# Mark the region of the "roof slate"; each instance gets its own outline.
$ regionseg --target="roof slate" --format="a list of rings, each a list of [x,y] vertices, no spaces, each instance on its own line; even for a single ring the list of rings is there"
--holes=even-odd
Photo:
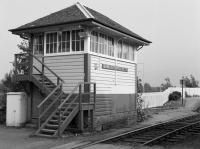
[[[68,23],[76,21],[87,20],[93,20],[98,22],[111,28],[119,31],[126,34],[136,38],[144,41],[148,43],[152,43],[151,42],[145,39],[126,28],[111,19],[100,13],[92,9],[85,6],[82,7],[84,7],[95,17],[93,18],[87,18],[83,13],[77,6],[76,4],[71,6],[56,12],[46,16],[38,19],[32,22],[26,24],[14,29],[10,30],[10,31],[14,32],[15,31],[33,28],[38,27],[60,24],[64,23]]]

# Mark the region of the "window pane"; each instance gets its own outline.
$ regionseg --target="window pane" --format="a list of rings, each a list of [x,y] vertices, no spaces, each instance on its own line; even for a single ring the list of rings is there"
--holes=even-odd
[[[75,40],[75,31],[72,31],[72,40]]]
[[[66,45],[66,49],[67,47],[66,52],[68,52],[70,51],[70,42],[67,42]]]
[[[80,51],[80,41],[76,41],[76,51]]]
[[[53,41],[53,36],[54,35],[50,34],[50,43],[54,42]]]
[[[43,53],[44,47],[43,49],[44,45],[44,36],[42,35],[35,35],[33,39],[33,50],[34,54],[43,54]]]
[[[46,53],[49,53],[49,44],[47,44],[46,47]]]
[[[57,53],[57,43],[54,43],[54,53]]]
[[[65,51],[66,46],[65,48],[65,42],[62,42],[62,52],[66,52]]]
[[[70,31],[68,31],[67,34],[67,40],[70,41]]]
[[[50,43],[50,53],[53,53],[53,43]]]
[[[49,43],[49,34],[47,34],[46,39],[46,43]]]
[[[81,51],[84,51],[84,40],[81,40]]]
[[[53,39],[54,37],[54,42],[57,42],[57,33],[54,33],[53,37],[54,35]]]
[[[66,32],[62,32],[62,41],[66,41]]]
[[[78,31],[76,31],[76,40],[80,40],[79,34],[80,30]]]
[[[75,51],[75,41],[72,41],[72,51]]]

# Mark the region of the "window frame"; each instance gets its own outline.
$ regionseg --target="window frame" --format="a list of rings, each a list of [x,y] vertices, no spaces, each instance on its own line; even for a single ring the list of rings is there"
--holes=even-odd
[[[44,53],[45,37],[44,36],[46,35],[42,34],[36,34],[34,35],[33,36],[32,42],[33,54],[36,55],[43,55]],[[43,43],[41,44],[35,44],[34,41],[34,39],[35,41],[37,37],[39,42],[39,39],[40,41],[39,36],[43,36],[42,37],[43,42],[42,40]],[[42,46],[42,53],[36,53],[35,49],[35,45],[36,46]],[[39,47],[37,47],[37,48],[38,48]]]
[[[53,31],[45,32],[44,35],[44,56],[55,56],[64,55],[79,54],[85,53],[85,39],[83,39],[83,51],[72,51],[72,32],[73,30],[78,31],[76,30],[81,30],[85,31],[82,29],[75,29],[69,30],[65,29],[67,30],[57,31]],[[47,53],[46,48],[47,48],[46,46],[47,42],[46,44],[47,38],[47,34],[51,33],[55,33],[56,32],[57,34],[57,51],[56,53]],[[70,51],[68,52],[64,51],[66,52],[62,52],[62,45],[61,46],[61,52],[58,52],[59,50],[59,45],[58,43],[62,44],[62,38],[62,36],[60,41],[59,40],[59,33],[61,37],[62,35],[62,32],[67,32],[69,31],[70,33]]]
[[[104,50],[104,54],[101,53],[100,45],[103,45],[102,42],[97,41],[98,45],[98,49],[97,50],[91,49],[93,40],[92,42],[93,35],[91,31],[90,36],[90,43],[89,41],[90,47],[89,52],[90,54],[98,56],[107,58],[114,59],[121,61],[127,62],[136,63],[136,53],[135,51],[137,46],[135,46],[128,41],[124,40],[121,40],[117,41],[117,39],[111,36],[104,33],[98,32],[96,30],[95,34],[95,36],[97,32],[97,40],[100,40],[100,34],[102,34],[106,35],[107,41],[109,37],[110,38],[113,39],[114,46],[112,47],[114,48],[113,55],[111,57],[109,54],[105,53],[105,49]],[[124,54],[123,52],[125,48],[123,47],[126,46],[126,56],[122,55]],[[109,47],[108,40],[107,43],[107,49],[106,51],[109,52],[108,47]],[[121,55],[119,58],[119,49],[121,49]],[[134,50],[131,52],[130,54],[130,50]],[[131,54],[133,55],[130,55]]]

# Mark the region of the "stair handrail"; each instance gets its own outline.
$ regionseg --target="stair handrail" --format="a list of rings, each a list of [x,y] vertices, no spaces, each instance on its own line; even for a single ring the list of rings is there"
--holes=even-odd
[[[64,99],[60,105],[59,104],[58,110],[60,110],[66,102],[73,94],[79,86],[80,84],[79,82],[70,93],[65,99],[65,101]]]
[[[52,70],[44,63],[40,60],[34,55],[32,53],[28,53],[34,58],[47,69],[55,76],[64,83],[66,82],[60,77]],[[44,56],[41,57],[44,58]]]
[[[54,91],[58,90],[62,85],[62,83],[60,83],[57,87],[53,89],[53,91],[49,94],[48,95],[39,105],[37,105],[38,110],[51,96],[56,92]]]

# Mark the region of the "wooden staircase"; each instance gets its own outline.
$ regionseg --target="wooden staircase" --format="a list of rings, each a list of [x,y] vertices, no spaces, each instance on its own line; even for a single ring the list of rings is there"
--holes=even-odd
[[[94,113],[96,98],[96,84],[91,82],[86,82],[78,83],[74,89],[69,93],[65,93],[62,87],[65,82],[54,72],[50,68],[44,64],[44,58],[43,56],[42,61],[33,55],[29,53],[22,53],[20,54],[16,54],[15,65],[15,77],[17,81],[25,81],[24,78],[26,78],[37,86],[41,93],[46,96],[44,100],[37,106],[38,112],[38,129],[35,133],[35,135],[40,136],[49,137],[56,136],[60,136],[78,113],[79,119],[79,129],[82,130],[84,129],[83,118],[83,110],[92,110],[93,115]],[[45,71],[50,72],[57,80],[56,84],[45,75]],[[40,63],[42,69],[40,70],[35,66],[33,64],[33,58]],[[90,119],[93,128],[93,116]],[[37,71],[37,74],[32,74],[33,70]],[[90,91],[93,90],[93,92]]]

